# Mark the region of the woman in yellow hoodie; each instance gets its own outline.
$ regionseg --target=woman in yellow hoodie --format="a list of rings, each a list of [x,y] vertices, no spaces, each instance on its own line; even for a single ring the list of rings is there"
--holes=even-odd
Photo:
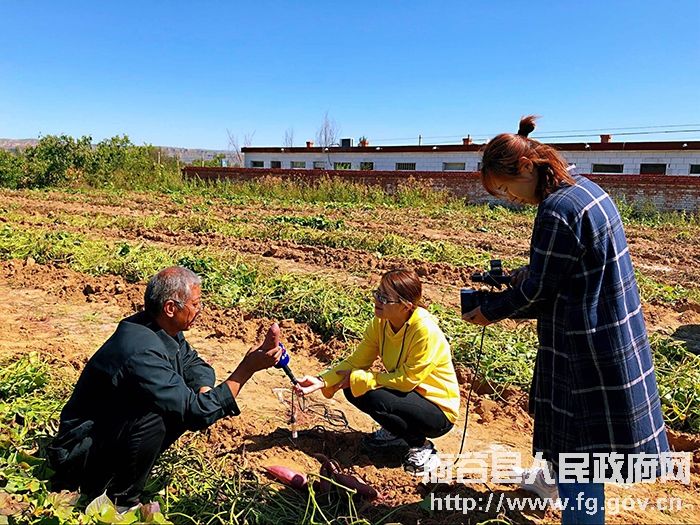
[[[387,272],[382,277],[379,287],[373,292],[375,317],[366,329],[364,336],[354,353],[334,367],[317,376],[304,376],[298,381],[297,394],[305,395],[320,389],[328,399],[342,389],[348,401],[379,423],[381,428],[363,439],[363,445],[371,450],[392,447],[409,447],[403,463],[406,471],[419,475],[432,471],[441,464],[433,443],[427,439],[439,437],[447,433],[457,419],[460,401],[458,384],[452,361],[449,345],[436,320],[422,305],[422,282],[413,270],[400,269]],[[385,371],[369,370],[378,356]]]

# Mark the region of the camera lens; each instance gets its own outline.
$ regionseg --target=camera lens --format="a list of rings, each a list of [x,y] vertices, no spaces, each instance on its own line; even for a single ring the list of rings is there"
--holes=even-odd
[[[479,305],[479,292],[476,290],[468,288],[464,288],[460,290],[461,308],[461,313],[463,314],[473,310]]]

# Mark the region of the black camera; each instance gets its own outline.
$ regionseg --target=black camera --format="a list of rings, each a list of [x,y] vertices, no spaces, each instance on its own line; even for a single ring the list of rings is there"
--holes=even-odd
[[[483,292],[474,289],[468,288],[462,288],[460,292],[461,308],[461,313],[464,314],[471,311],[480,306],[483,294]]]
[[[482,283],[499,288],[503,285],[510,286],[511,276],[504,273],[500,260],[491,260],[489,270],[481,273],[476,273],[471,276],[472,281]],[[481,305],[485,298],[485,292],[469,288],[462,288],[460,292],[461,312],[463,314],[471,311]]]
[[[499,288],[503,285],[509,285],[511,280],[511,276],[504,273],[502,266],[501,261],[496,259],[490,261],[490,268],[488,271],[480,273],[476,273],[471,276],[471,280],[475,282],[479,282]]]

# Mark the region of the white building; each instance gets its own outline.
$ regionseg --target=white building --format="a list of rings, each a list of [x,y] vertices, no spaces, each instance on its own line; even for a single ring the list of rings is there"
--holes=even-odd
[[[463,144],[453,144],[421,146],[352,146],[349,139],[343,139],[344,147],[314,147],[312,142],[307,142],[307,147],[249,147],[241,149],[245,155],[245,167],[271,169],[410,171],[455,171],[474,172],[479,170],[483,145],[471,143],[468,138],[463,140]],[[700,175],[700,141],[650,142],[612,142],[610,135],[601,135],[601,142],[555,143],[550,144],[560,151],[570,164],[575,164],[579,173],[629,174]]]

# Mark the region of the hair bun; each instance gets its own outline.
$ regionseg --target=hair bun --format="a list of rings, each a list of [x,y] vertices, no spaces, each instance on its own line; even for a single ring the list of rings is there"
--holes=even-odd
[[[530,133],[535,129],[535,122],[538,117],[534,115],[531,115],[524,117],[520,120],[519,127],[517,134],[520,136],[527,138]]]

